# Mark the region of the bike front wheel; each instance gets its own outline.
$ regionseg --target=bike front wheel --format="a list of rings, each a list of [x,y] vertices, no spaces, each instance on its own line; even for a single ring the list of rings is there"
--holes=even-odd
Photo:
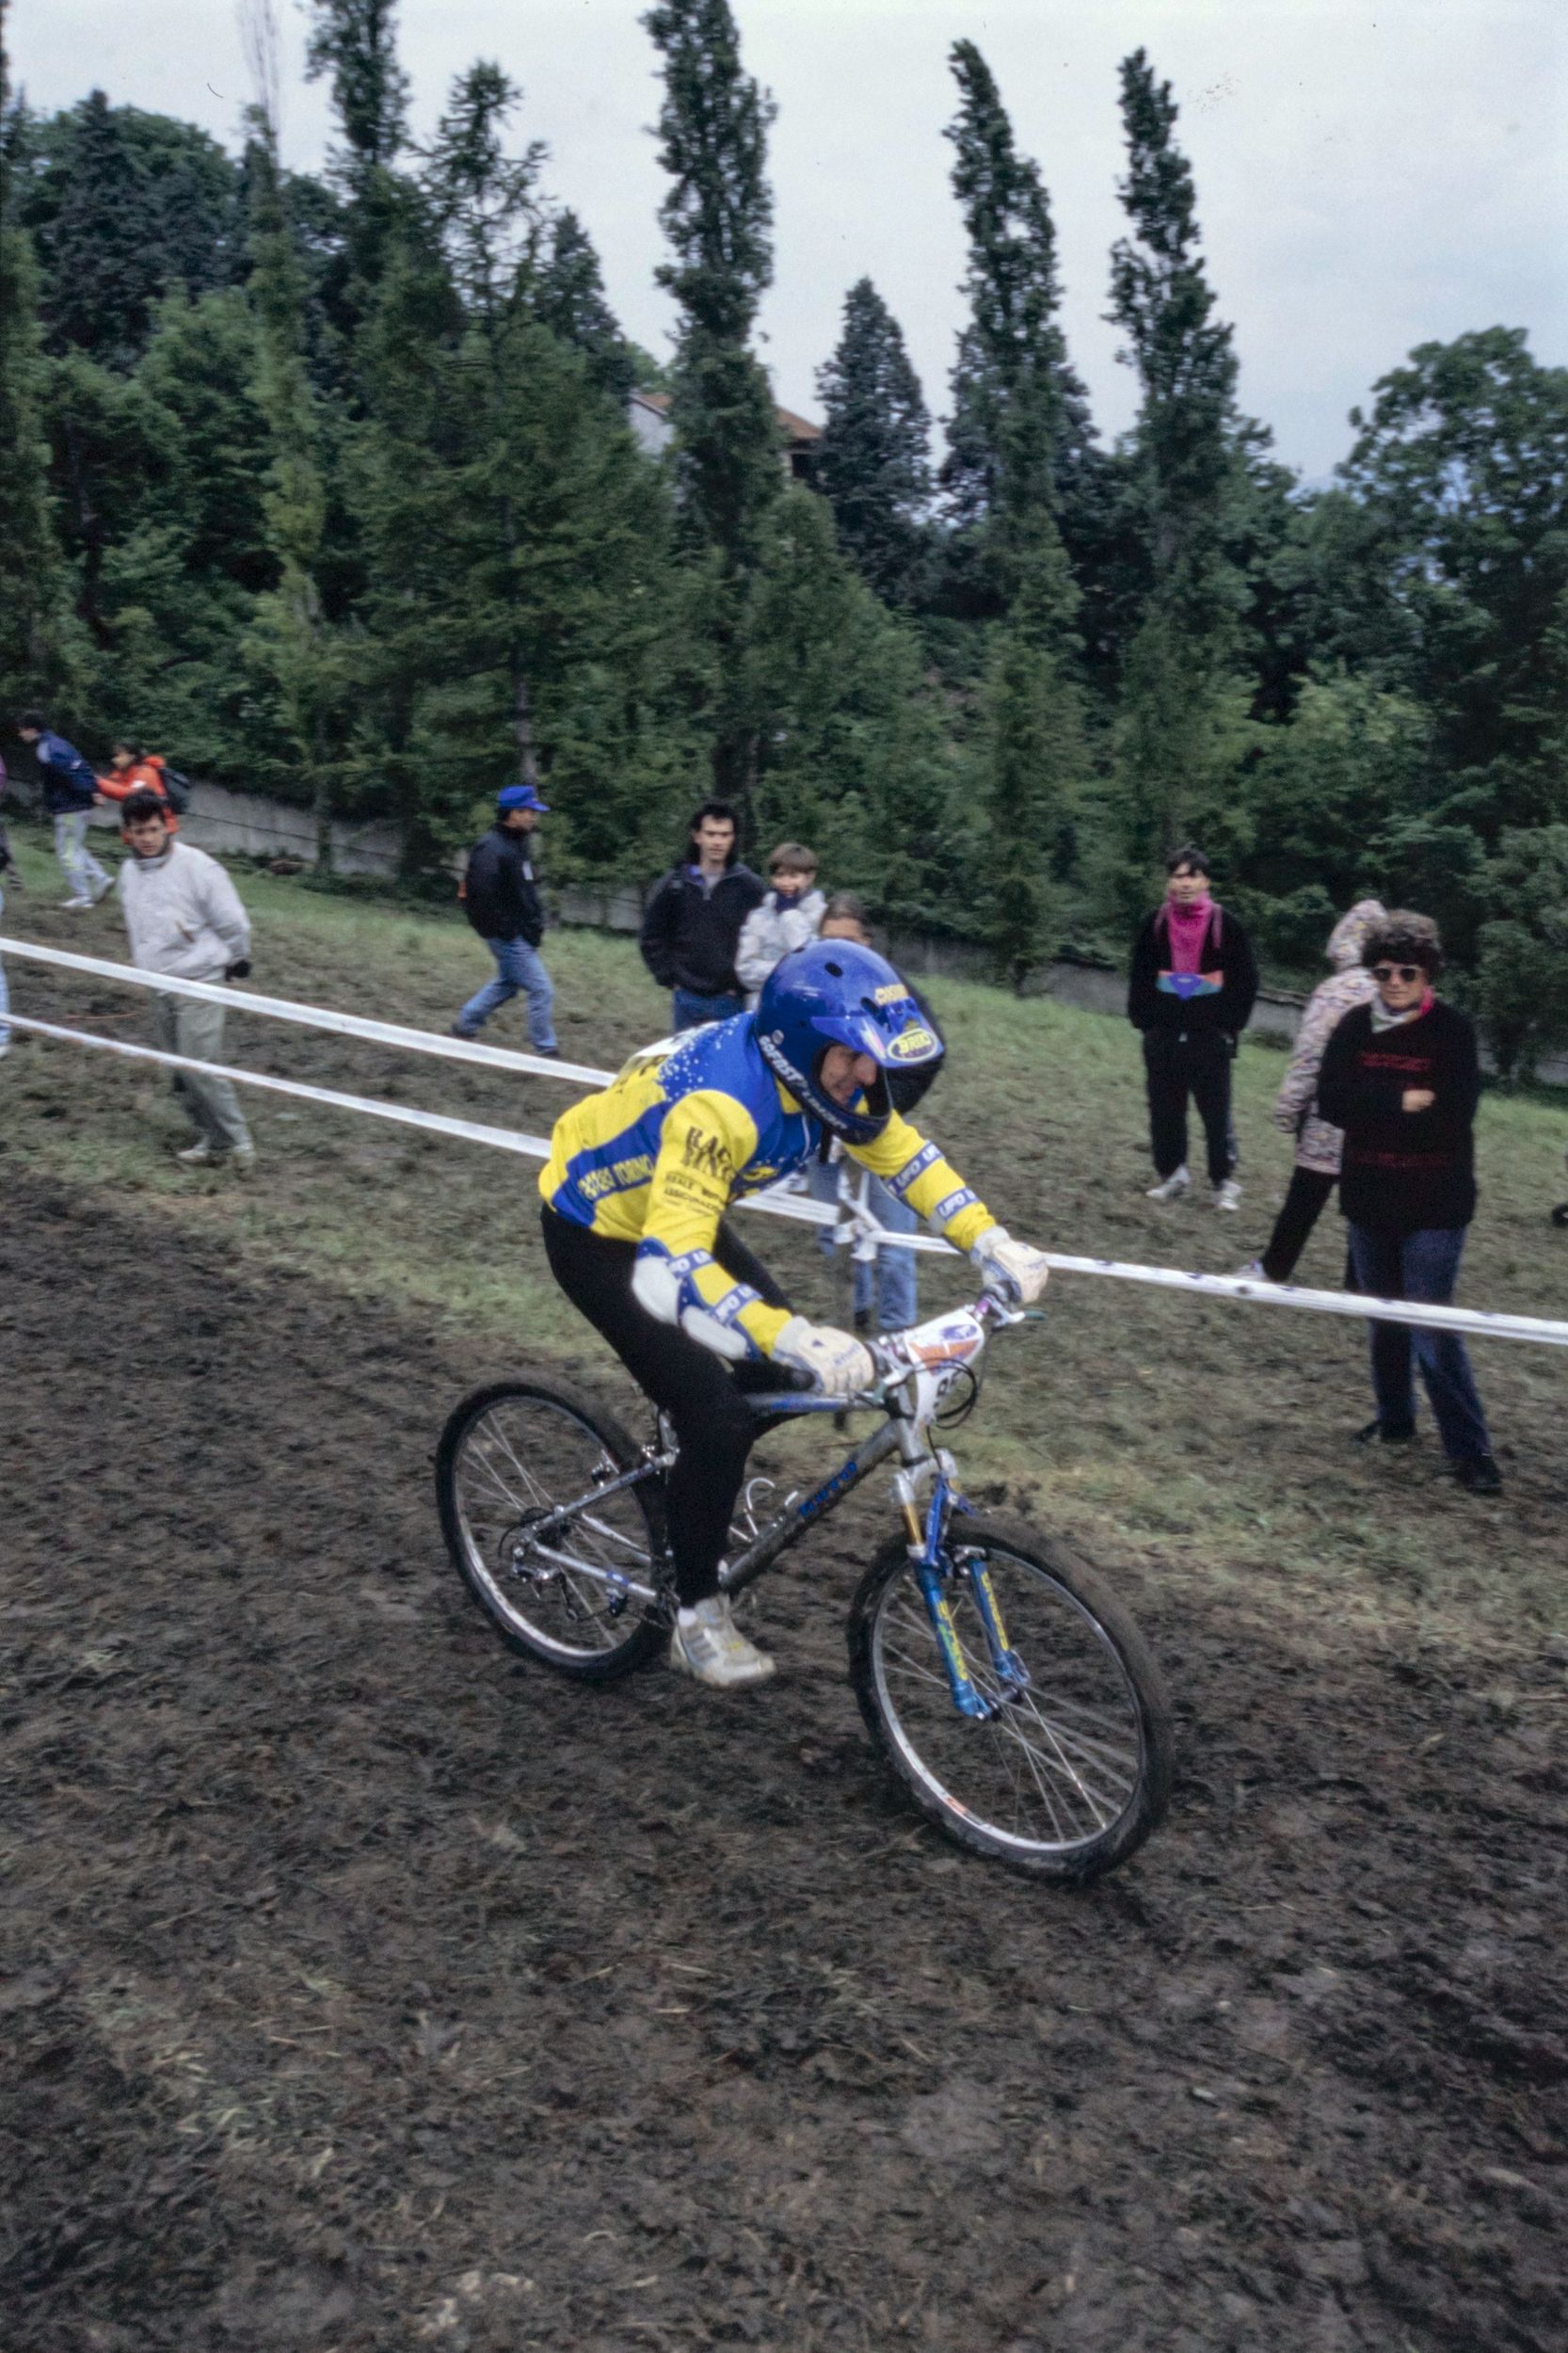
[[[668,1620],[656,1565],[663,1556],[663,1489],[656,1474],[624,1486],[616,1483],[638,1465],[638,1448],[615,1418],[563,1388],[530,1381],[499,1383],[473,1392],[456,1407],[443,1430],[437,1455],[438,1499],[443,1535],[459,1574],[507,1645],[583,1681],[606,1683],[656,1657],[667,1639]]]
[[[880,1552],[855,1596],[849,1622],[850,1674],[864,1718],[880,1753],[925,1815],[960,1845],[1038,1875],[1081,1885],[1125,1862],[1163,1817],[1169,1801],[1174,1753],[1170,1709],[1158,1670],[1130,1616],[1094,1572],[1057,1543],[1024,1528],[967,1516],[950,1530],[953,1560],[941,1588],[981,1715],[961,1713],[926,1600],[904,1544],[894,1539]],[[974,1578],[986,1572],[1009,1662],[1000,1667]]]

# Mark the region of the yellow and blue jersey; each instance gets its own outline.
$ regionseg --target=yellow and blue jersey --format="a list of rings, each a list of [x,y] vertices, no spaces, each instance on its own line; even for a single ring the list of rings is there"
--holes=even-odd
[[[727,1273],[711,1255],[719,1221],[730,1203],[801,1168],[819,1149],[822,1128],[772,1073],[757,1046],[752,1016],[742,1016],[664,1041],[632,1057],[610,1087],[577,1103],[557,1121],[539,1189],[548,1207],[568,1222],[637,1246],[639,1297],[658,1298],[672,1322],[699,1321],[710,1343],[732,1357],[765,1357],[789,1316]],[[936,1147],[895,1112],[873,1143],[849,1148],[853,1157],[964,1250],[996,1221]]]

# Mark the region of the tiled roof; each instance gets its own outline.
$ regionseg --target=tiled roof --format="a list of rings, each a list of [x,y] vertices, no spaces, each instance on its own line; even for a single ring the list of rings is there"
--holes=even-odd
[[[814,440],[822,437],[823,427],[780,406],[776,406],[776,419],[790,440]],[[638,388],[632,395],[632,399],[662,416],[668,416],[672,397],[665,392]]]

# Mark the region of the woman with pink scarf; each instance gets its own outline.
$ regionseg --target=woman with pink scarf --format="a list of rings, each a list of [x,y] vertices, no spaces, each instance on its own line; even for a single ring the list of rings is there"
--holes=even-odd
[[[1253,951],[1241,923],[1210,897],[1208,859],[1190,844],[1168,857],[1165,903],[1143,925],[1134,947],[1128,1003],[1128,1017],[1143,1035],[1152,1146],[1157,1176],[1148,1197],[1167,1204],[1188,1191],[1188,1104],[1192,1101],[1204,1126],[1211,1196],[1215,1209],[1234,1212],[1240,1200],[1231,1108],[1231,1061],[1257,994],[1257,973]]]

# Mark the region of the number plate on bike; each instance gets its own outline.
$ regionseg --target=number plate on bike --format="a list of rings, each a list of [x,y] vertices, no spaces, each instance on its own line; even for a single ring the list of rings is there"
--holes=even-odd
[[[928,1419],[966,1369],[974,1366],[984,1352],[987,1334],[979,1318],[967,1310],[955,1310],[883,1341],[888,1353],[895,1351],[918,1374],[915,1418]]]

